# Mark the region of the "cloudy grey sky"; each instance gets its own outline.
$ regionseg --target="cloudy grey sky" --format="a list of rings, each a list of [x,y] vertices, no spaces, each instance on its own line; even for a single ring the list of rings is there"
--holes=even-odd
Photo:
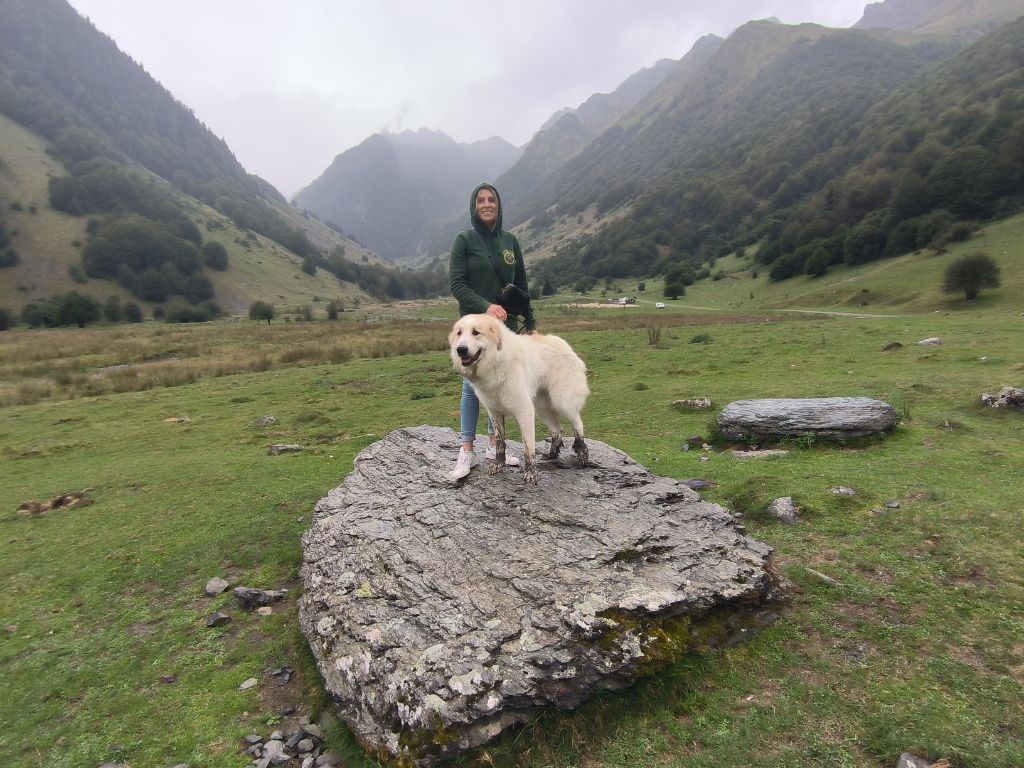
[[[867,0],[523,0],[501,3],[451,0],[70,0],[71,4],[145,69],[229,145],[242,164],[290,196],[320,175],[335,156],[377,132],[427,128],[441,130],[463,143],[496,135],[521,146],[552,113],[565,106],[576,107],[593,93],[612,91],[629,75],[661,58],[680,59],[698,38],[711,32],[723,37],[748,20],[775,16],[785,23],[811,22],[845,28],[859,20]]]

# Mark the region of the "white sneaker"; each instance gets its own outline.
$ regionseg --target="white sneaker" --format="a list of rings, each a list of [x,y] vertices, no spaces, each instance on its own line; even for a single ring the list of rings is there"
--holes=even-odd
[[[458,480],[468,475],[475,462],[475,455],[473,451],[467,451],[464,447],[460,447],[459,453],[455,467],[450,473],[450,477],[454,480]]]
[[[505,462],[505,466],[515,467],[520,465],[520,460],[516,457],[506,453]],[[494,460],[496,457],[496,447],[490,445],[485,452],[485,457],[489,460]]]

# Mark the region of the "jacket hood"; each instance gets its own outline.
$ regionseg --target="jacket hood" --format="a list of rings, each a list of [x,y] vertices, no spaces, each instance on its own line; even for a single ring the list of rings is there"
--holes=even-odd
[[[503,213],[503,207],[500,196],[496,188],[492,184],[486,183],[481,183],[473,190],[470,201],[470,211],[471,221],[474,229],[483,234],[498,234],[502,231]],[[478,194],[481,189],[490,189],[494,194],[498,201],[498,214],[495,227],[493,230],[486,226],[478,216],[476,210],[476,199]]]

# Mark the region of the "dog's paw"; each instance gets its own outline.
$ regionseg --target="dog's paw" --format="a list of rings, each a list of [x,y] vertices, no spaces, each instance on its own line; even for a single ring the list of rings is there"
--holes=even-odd
[[[532,469],[527,469],[523,475],[525,484],[537,485],[536,472]]]
[[[489,470],[489,475],[496,475],[504,473],[504,467],[503,462],[501,463],[493,462]]]

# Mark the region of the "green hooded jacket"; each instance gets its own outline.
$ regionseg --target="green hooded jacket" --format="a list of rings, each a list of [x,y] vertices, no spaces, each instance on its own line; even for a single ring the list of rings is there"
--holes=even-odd
[[[503,207],[497,190],[491,184],[481,184],[473,190],[470,203],[471,228],[460,232],[455,238],[450,252],[449,271],[449,283],[452,295],[458,300],[460,317],[467,314],[483,314],[491,304],[497,303],[498,292],[511,281],[528,294],[529,290],[522,252],[517,238],[511,233],[502,231]],[[494,229],[489,229],[478,217],[475,206],[477,194],[484,187],[493,191],[498,201],[498,214]],[[525,318],[525,328],[533,331],[537,325],[531,305]],[[515,330],[516,317],[510,315],[505,325]],[[500,283],[496,270],[501,276]]]

